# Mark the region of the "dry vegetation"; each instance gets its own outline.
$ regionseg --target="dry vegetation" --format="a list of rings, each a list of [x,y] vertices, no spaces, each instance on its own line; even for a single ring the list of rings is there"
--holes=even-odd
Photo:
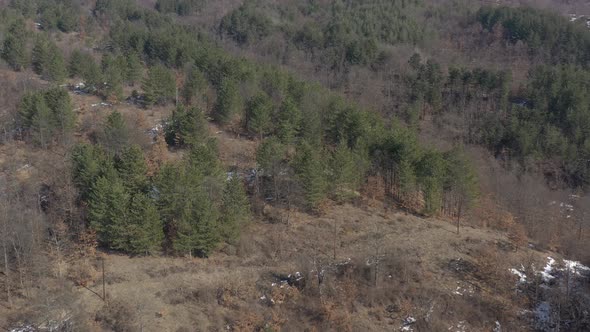
[[[568,257],[588,262],[587,244],[590,240],[584,213],[588,206],[584,200],[571,202],[571,192],[548,186],[543,178],[508,169],[482,148],[468,147],[481,180],[482,195],[475,208],[464,218],[458,235],[453,220],[415,215],[405,206],[392,205],[385,197],[381,177],[369,177],[356,200],[347,204],[324,203],[317,215],[271,205],[256,198],[252,203],[256,215],[234,243],[225,244],[206,259],[164,256],[136,257],[97,249],[96,236],[85,224],[81,209],[76,209],[76,191],[68,175],[68,150],[73,142],[46,151],[13,139],[11,123],[22,93],[48,84],[28,71],[17,73],[0,67],[0,131],[0,188],[19,188],[12,200],[0,201],[3,220],[20,220],[10,234],[26,234],[27,238],[14,238],[26,244],[11,277],[17,287],[0,283],[1,295],[10,294],[0,307],[0,329],[30,325],[67,331],[395,331],[405,327],[410,331],[493,331],[500,324],[503,331],[523,331],[531,328],[531,311],[544,295],[540,281],[523,290],[509,269],[523,267],[533,277],[549,257]],[[417,49],[404,45],[395,48],[382,73],[359,67],[352,68],[343,84],[305,59],[306,54],[294,52],[288,60],[280,56],[284,41],[270,40],[243,50],[225,40],[220,42],[231,53],[245,55],[259,61],[275,63],[305,78],[315,80],[387,116],[403,108],[383,94],[383,90],[399,88],[387,85],[391,77],[407,71],[407,60]],[[130,142],[143,147],[151,175],[166,161],[182,159],[184,151],[167,147],[161,133],[149,133],[171,115],[172,105],[144,108],[123,102],[112,105],[95,96],[71,93],[73,107],[78,116],[74,142],[99,142],[103,122],[112,109],[121,112],[129,126]],[[225,169],[246,172],[256,166],[255,156],[259,141],[209,121],[208,134],[218,139],[219,157]],[[531,64],[516,57],[523,50],[474,49],[470,54],[484,63],[511,62],[516,90]],[[241,1],[213,1],[198,15],[178,19],[216,32],[214,25]],[[421,140],[442,149],[453,145],[456,134],[427,119],[421,125]],[[468,32],[461,43],[452,36],[436,43],[448,43],[432,53],[446,65],[463,51],[462,44],[475,45]],[[38,188],[50,188],[52,219],[58,222],[47,225]],[[65,49],[84,45],[71,33],[57,43]],[[576,213],[565,219],[563,204],[574,204]],[[585,8],[583,4],[569,3],[563,10]],[[146,7],[153,8],[155,0],[138,1]],[[124,95],[130,95],[133,88],[125,87]],[[582,304],[568,312],[581,311]]]

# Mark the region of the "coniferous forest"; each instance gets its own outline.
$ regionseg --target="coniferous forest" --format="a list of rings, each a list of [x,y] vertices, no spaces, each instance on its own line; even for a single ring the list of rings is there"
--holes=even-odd
[[[10,331],[356,331],[367,330],[442,331],[583,331],[590,328],[590,203],[590,6],[583,1],[530,1],[397,0],[0,0],[0,327]]]

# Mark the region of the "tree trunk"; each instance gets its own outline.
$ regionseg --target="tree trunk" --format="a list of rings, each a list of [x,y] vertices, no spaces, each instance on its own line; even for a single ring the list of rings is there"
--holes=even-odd
[[[457,234],[459,234],[460,230],[460,221],[462,213],[462,205],[460,201],[458,205],[457,218],[457,225],[456,223],[457,229]]]

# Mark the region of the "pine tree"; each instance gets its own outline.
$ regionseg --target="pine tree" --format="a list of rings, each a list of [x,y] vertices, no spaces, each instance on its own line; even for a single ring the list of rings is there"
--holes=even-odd
[[[330,168],[331,172],[330,177],[330,184],[337,200],[345,200],[355,196],[355,192],[361,184],[368,168],[368,158],[364,157],[362,151],[354,150],[350,149],[345,142],[339,144],[335,151],[332,153],[330,161]]]
[[[217,214],[213,205],[203,187],[197,187],[191,191],[191,198],[183,208],[180,217],[176,222],[177,232],[176,237],[173,241],[173,245],[174,249],[181,253],[187,253],[190,257],[194,253],[205,256],[215,247],[219,240],[217,226]]]
[[[42,76],[49,61],[49,40],[45,34],[40,34],[36,39],[32,51],[32,66],[35,73]]]
[[[129,139],[128,128],[126,123],[121,113],[117,111],[113,111],[107,118],[104,125],[102,141],[103,145],[112,153],[119,153],[128,143]]]
[[[221,82],[217,90],[217,102],[214,109],[214,116],[215,120],[223,124],[227,124],[232,120],[235,115],[239,113],[240,103],[241,103],[240,98],[237,87],[237,83],[233,79],[224,78]]]
[[[139,55],[135,52],[129,52],[126,57],[126,61],[125,78],[126,82],[131,86],[133,86],[140,80],[142,76],[143,66]]]
[[[302,122],[302,114],[300,110],[295,103],[292,98],[288,97],[283,101],[278,118],[278,123],[277,134],[280,138],[283,143],[288,144],[293,143],[295,139],[299,134],[301,130]]]
[[[31,128],[34,141],[39,145],[44,148],[46,148],[52,138],[53,129],[51,109],[47,105],[45,102],[40,100],[35,106],[35,112],[31,120],[30,128]]]
[[[151,199],[144,194],[135,194],[131,199],[128,215],[128,228],[127,232],[129,235],[128,246],[125,250],[134,254],[149,254],[157,252],[161,249],[164,236],[162,223],[156,207]]]
[[[246,126],[248,130],[260,136],[261,139],[271,129],[272,123],[272,115],[273,107],[272,102],[266,93],[260,93],[248,101],[246,108]]]
[[[44,97],[48,106],[52,112],[52,118],[53,126],[56,131],[60,131],[62,136],[66,136],[72,132],[75,126],[76,116],[73,110],[70,96],[65,88],[55,87],[44,92]]]
[[[160,104],[164,104],[174,99],[176,91],[176,83],[173,75],[167,68],[161,65],[157,65],[150,68],[147,76],[144,80],[142,85],[145,95],[145,100],[147,105]]]
[[[424,152],[417,165],[417,182],[419,183],[424,196],[425,203],[424,212],[428,214],[433,214],[439,212],[442,204],[443,185],[446,165],[443,157],[441,153],[437,151],[429,150],[429,151]]]
[[[50,81],[61,82],[67,77],[67,71],[64,59],[60,49],[45,35],[41,35],[37,39],[33,48],[32,61],[34,71],[44,79]]]
[[[119,56],[117,57],[107,54],[103,56],[101,63],[103,84],[100,85],[103,94],[105,98],[113,98],[120,101],[123,97],[123,90],[122,86],[126,67],[125,59]]]
[[[128,224],[129,222],[128,213],[129,195],[122,183],[120,179],[115,176],[98,178],[91,191],[88,203],[89,207],[88,212],[88,217],[91,226],[97,233],[99,242],[103,245],[111,249],[122,250],[127,250],[129,246],[128,242],[130,237]]]
[[[184,165],[176,165],[168,164],[163,166],[156,180],[157,198],[157,204],[167,232],[166,236],[173,249],[180,253],[191,255],[195,253],[205,255],[216,245],[219,240],[217,222],[219,217],[217,209],[206,190],[204,170],[205,165],[198,167],[185,162]]]
[[[200,97],[201,93],[207,87],[207,83],[204,76],[197,66],[191,65],[187,70],[185,77],[185,82],[182,91],[182,95],[184,100],[186,104],[192,104],[194,97]]]
[[[182,106],[178,106],[173,112],[168,124],[165,129],[165,136],[166,140],[169,145],[186,146],[194,146],[203,142],[207,136],[207,123],[203,112],[198,107],[191,107],[186,109]]]
[[[450,212],[457,218],[457,233],[459,233],[460,222],[461,218],[465,213],[476,201],[479,195],[477,177],[474,169],[464,151],[459,148],[454,148],[445,154],[446,165],[444,182],[445,198],[445,204]]]
[[[319,151],[307,142],[302,142],[298,147],[294,166],[296,174],[303,189],[305,199],[307,207],[312,210],[317,210],[320,204],[325,197],[327,184],[325,173],[325,168]]]
[[[19,106],[18,121],[23,128],[29,130],[36,143],[44,147],[52,140],[59,137],[64,138],[71,133],[75,122],[75,115],[72,110],[70,98],[67,92],[61,88],[53,88],[46,91],[39,91],[27,94],[23,98]]]
[[[28,57],[26,48],[27,36],[25,24],[23,20],[17,20],[9,27],[7,35],[3,42],[1,55],[4,60],[9,64],[12,69],[19,71],[27,67]]]
[[[71,53],[68,65],[68,72],[70,77],[81,77],[85,69],[85,55],[78,48]]]
[[[146,191],[148,182],[147,175],[147,165],[142,151],[140,147],[136,145],[132,145],[123,148],[120,154],[115,159],[115,167],[126,188],[132,193],[142,192]]]
[[[227,241],[232,241],[236,239],[239,233],[241,226],[246,223],[249,219],[250,212],[248,199],[242,181],[238,175],[233,175],[227,182],[224,190],[221,209],[220,230],[221,236]]]
[[[71,156],[73,181],[80,193],[81,200],[88,200],[91,192],[98,178],[108,176],[106,175],[114,173],[112,163],[109,157],[99,145],[79,144],[73,148]]]

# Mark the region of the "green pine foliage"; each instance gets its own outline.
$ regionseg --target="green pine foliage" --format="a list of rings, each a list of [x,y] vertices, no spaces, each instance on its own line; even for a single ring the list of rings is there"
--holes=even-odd
[[[172,146],[177,146],[181,147],[186,146],[195,146],[205,141],[208,132],[207,123],[204,113],[198,107],[192,107],[186,108],[182,106],[178,106],[173,112],[165,128],[165,138],[167,143]]]
[[[301,142],[297,148],[297,153],[293,166],[302,189],[306,207],[312,211],[316,211],[326,196],[327,192],[327,182],[325,161],[322,157],[322,151],[306,142]]]
[[[263,38],[269,34],[272,27],[272,21],[259,10],[255,1],[249,0],[223,18],[218,29],[229,36],[237,42],[241,44],[245,44]]]
[[[36,143],[44,147],[56,139],[66,139],[73,131],[76,119],[75,114],[72,109],[71,100],[66,90],[62,88],[52,88],[47,90],[29,93],[24,96],[19,106],[18,121],[19,125],[28,130]]]
[[[212,250],[219,241],[218,218],[218,211],[207,192],[205,184],[205,177],[201,166],[186,162],[181,164],[168,164],[163,167],[156,180],[157,202],[160,213],[167,232],[167,240],[174,251],[191,256],[194,254],[205,255]]]
[[[143,73],[143,65],[140,56],[135,52],[129,52],[125,57],[125,65],[124,74],[125,80],[129,86],[133,86],[140,81]]]
[[[226,124],[233,120],[236,115],[238,115],[241,110],[241,106],[242,102],[238,90],[237,83],[232,79],[227,78],[222,80],[217,89],[217,101],[214,108],[214,116],[215,120],[223,124]]]
[[[124,147],[120,154],[115,157],[114,161],[114,165],[120,177],[125,180],[125,185],[130,192],[145,192],[148,186],[147,169],[147,165],[142,151],[140,147],[135,145]]]
[[[99,88],[100,92],[105,98],[110,99],[121,100],[123,97],[123,82],[125,78],[125,74],[127,69],[127,63],[125,57],[119,55],[115,56],[107,54],[103,56],[101,61],[102,77],[103,81]]]
[[[61,51],[53,41],[49,39],[46,35],[43,34],[38,37],[32,51],[32,63],[34,71],[44,79],[49,81],[53,81],[59,83],[63,81],[67,76],[67,70],[65,61]]]
[[[128,234],[128,242],[124,250],[133,254],[153,254],[161,251],[164,235],[163,226],[157,209],[153,201],[146,194],[138,193],[131,197],[128,213],[128,221],[126,233]]]
[[[295,142],[296,138],[298,138],[302,129],[303,115],[300,109],[292,98],[288,97],[283,102],[279,109],[278,120],[276,121],[277,125],[277,135],[284,144],[291,144]]]
[[[114,111],[108,115],[103,126],[103,131],[101,137],[101,143],[109,152],[114,153],[119,153],[125,149],[128,144],[129,140],[129,130],[125,121],[122,114],[118,111]]]
[[[19,71],[25,69],[28,65],[29,57],[26,45],[28,37],[24,21],[22,19],[18,19],[9,26],[7,34],[3,42],[1,52],[1,56],[8,64],[13,69]]]
[[[88,219],[92,228],[97,232],[98,240],[102,245],[111,249],[120,250],[126,250],[128,245],[129,236],[127,232],[128,216],[128,210],[127,206],[130,198],[129,194],[122,182],[115,174],[108,177],[99,177],[94,184],[90,193],[88,212]]]
[[[86,86],[86,90],[92,92],[96,91],[98,88],[102,87],[104,82],[102,70],[96,62],[92,55],[77,49],[71,53],[68,65],[68,72],[70,77],[75,78],[73,77],[81,78]]]
[[[73,182],[79,190],[80,197],[84,202],[89,200],[91,191],[99,177],[106,177],[115,172],[111,157],[98,145],[82,144],[78,144],[72,150],[71,155]]]
[[[443,183],[443,187],[446,193],[444,206],[448,209],[453,209],[459,216],[475,203],[479,196],[479,192],[477,175],[468,157],[463,149],[459,148],[454,148],[444,154],[445,164],[445,171]]]
[[[350,149],[346,143],[340,143],[333,152],[329,161],[330,171],[329,179],[330,191],[333,195],[336,201],[345,201],[354,198],[359,195],[357,191],[364,181],[366,173],[369,168],[369,160],[367,152],[363,148]]]
[[[273,104],[269,97],[264,93],[259,93],[246,102],[246,115],[245,119],[246,127],[250,132],[257,135],[262,138],[266,134],[270,132],[272,126]]]
[[[204,90],[207,86],[207,82],[203,74],[199,68],[194,65],[192,65],[187,68],[185,76],[185,82],[182,89],[182,95],[185,103],[191,105],[196,97],[198,99],[201,97]]]
[[[219,228],[221,237],[227,241],[233,241],[239,236],[239,230],[249,221],[250,215],[249,201],[245,191],[242,179],[236,174],[232,174],[225,184],[222,200],[222,204],[220,209],[221,213],[220,224]]]
[[[162,249],[163,234],[163,225],[156,204],[148,194],[149,182],[143,154],[139,148],[135,146],[128,147],[119,155],[113,158],[98,145],[77,145],[72,152],[73,179],[80,192],[80,198],[88,203],[88,220],[92,228],[97,231],[99,242],[105,247],[134,254],[148,254],[157,252]]]
[[[443,185],[448,178],[448,171],[445,158],[439,151],[431,150],[427,150],[422,153],[422,155],[416,166],[417,170],[416,169],[419,184],[424,197],[425,204],[423,212],[431,215],[439,213],[442,206],[443,196]]]
[[[145,100],[147,105],[155,105],[153,104],[163,105],[174,99],[176,91],[176,84],[172,72],[162,65],[156,65],[149,69],[147,76],[144,80],[142,85],[145,95]]]
[[[550,61],[561,63],[578,64],[587,68],[590,64],[590,57],[588,53],[590,46],[590,34],[585,26],[572,24],[563,15],[545,10],[528,7],[515,7],[501,6],[497,7],[483,6],[476,14],[477,21],[486,29],[491,32],[499,26],[503,28],[503,38],[512,44],[520,41],[526,43],[532,53],[549,57]]]
[[[184,16],[193,14],[199,10],[202,7],[204,0],[157,0],[155,5],[155,9],[163,13],[176,13],[177,15]]]

